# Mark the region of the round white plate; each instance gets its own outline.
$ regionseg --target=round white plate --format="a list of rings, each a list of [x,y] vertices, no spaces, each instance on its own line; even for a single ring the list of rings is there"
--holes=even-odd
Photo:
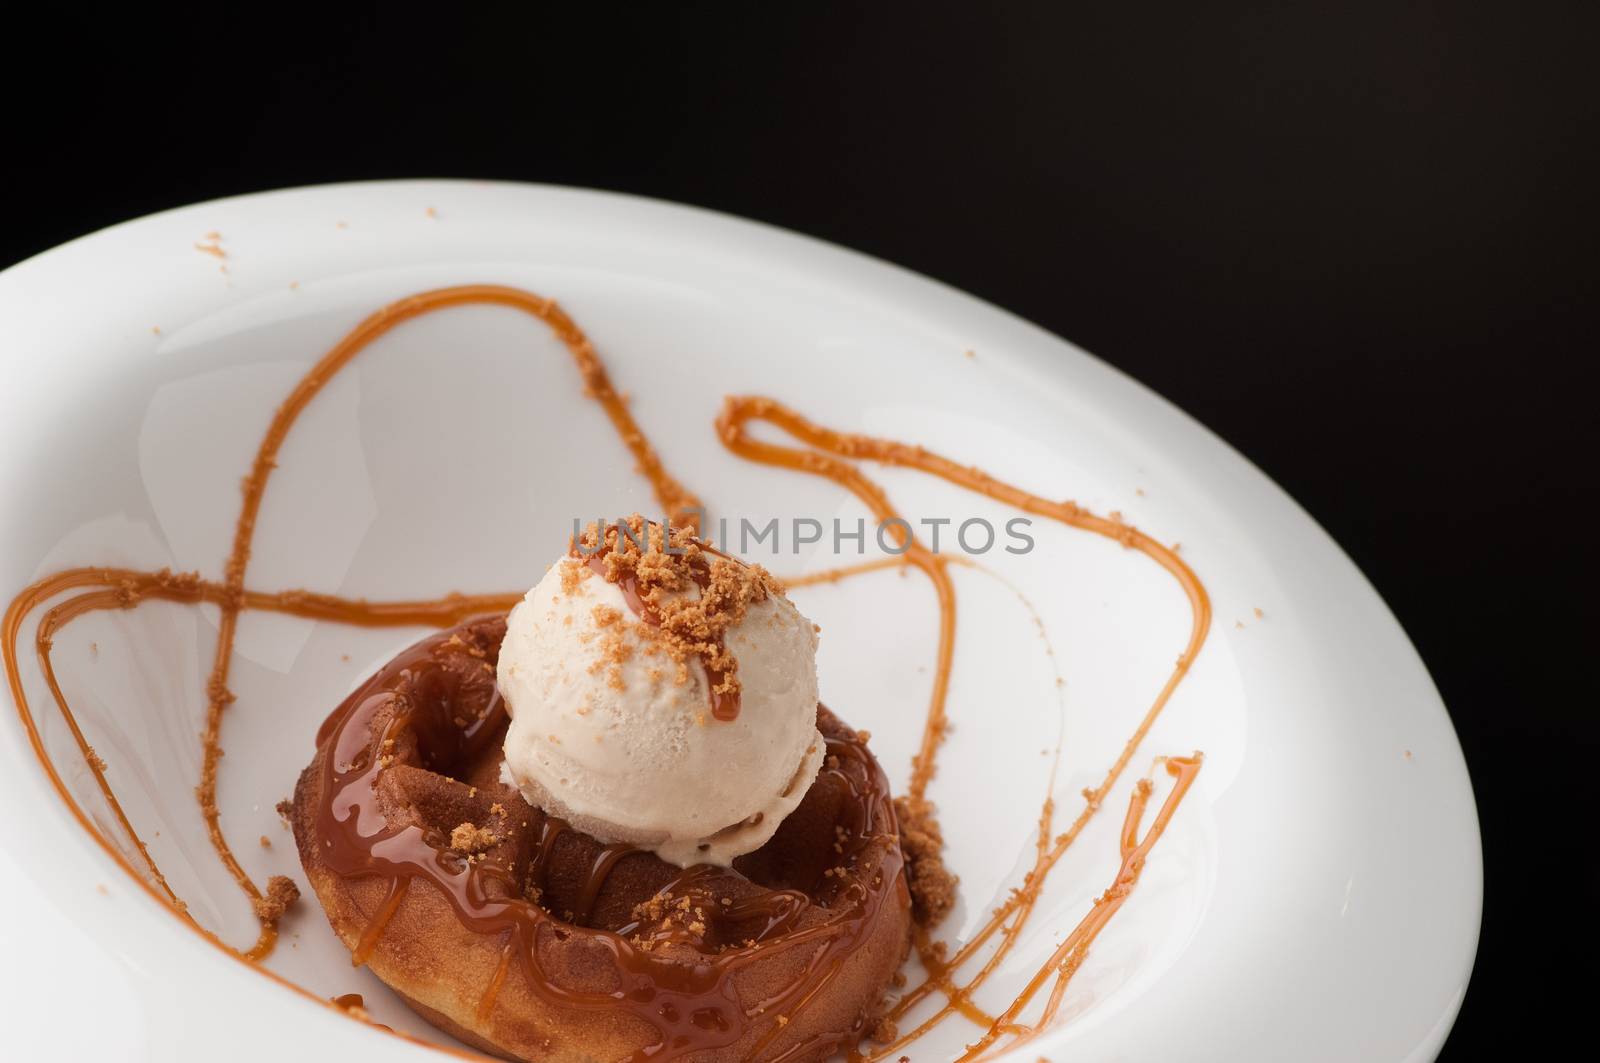
[[[322,187],[218,201],[142,219],[63,246],[0,274],[5,384],[0,397],[0,589],[7,598],[42,572],[106,562],[220,572],[247,462],[267,419],[297,375],[365,314],[406,293],[469,281],[521,286],[558,298],[592,337],[669,466],[723,516],[848,521],[865,512],[831,484],[742,462],[722,448],[711,426],[725,393],[768,393],[829,426],[917,442],[1040,494],[1115,512],[1180,550],[1211,591],[1217,621],[1197,663],[1102,811],[1063,859],[1017,948],[977,1001],[996,1011],[1112,881],[1127,792],[1155,755],[1205,751],[1205,766],[1134,891],[1071,985],[1060,1026],[1027,1048],[1027,1058],[1406,1061],[1434,1056],[1458,1007],[1472,964],[1480,915],[1481,865],[1474,803],[1458,744],[1428,675],[1385,605],[1337,547],[1280,489],[1181,411],[1076,348],[980,301],[891,266],[789,233],[684,207],[571,189],[428,180]],[[382,338],[314,402],[288,441],[265,501],[249,583],[384,597],[526,588],[561,548],[573,521],[655,508],[563,351],[537,321],[483,306],[415,320]],[[1143,556],[1096,537],[1035,522],[1036,549],[956,570],[960,623],[950,708],[955,727],[934,786],[963,900],[939,933],[958,943],[1020,882],[1059,742],[1056,798],[1070,819],[1082,788],[1098,781],[1181,651],[1189,614],[1173,581]],[[318,1006],[209,946],[136,887],[67,815],[9,711],[0,722],[0,802],[8,811],[0,868],[5,963],[0,987],[27,1058],[324,1058],[439,1058]],[[252,940],[251,914],[209,850],[192,795],[213,611],[157,603],[81,619],[56,640],[60,676],[134,821],[199,919],[233,943]],[[369,631],[247,614],[241,625],[220,795],[224,827],[253,875],[301,874],[274,807],[311,754],[314,727],[359,679],[420,631]],[[927,582],[886,572],[793,594],[821,627],[823,700],[863,728],[898,786],[905,780],[931,682],[936,614]],[[361,991],[378,1020],[442,1041],[350,962],[309,895],[268,966],[320,996]],[[908,515],[1005,520],[1005,510],[908,471],[870,469]],[[50,754],[91,808],[94,789],[24,652],[23,667]],[[958,1017],[907,1051],[917,1061],[952,1057],[979,1031]],[[782,575],[836,564],[828,543],[793,554],[752,554]]]

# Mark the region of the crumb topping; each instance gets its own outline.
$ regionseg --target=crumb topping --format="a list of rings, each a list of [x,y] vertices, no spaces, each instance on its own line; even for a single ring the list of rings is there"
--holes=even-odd
[[[262,922],[275,924],[298,899],[300,895],[298,886],[290,879],[281,875],[271,877],[268,881],[266,895],[253,899],[252,905],[255,914]]]
[[[674,898],[669,894],[658,893],[633,906],[631,913],[635,927],[628,935],[629,942],[644,952],[652,951],[658,945],[671,940],[680,940],[686,935],[691,941],[703,942],[710,929],[706,909],[699,899],[686,895]]]
[[[595,627],[600,631],[599,654],[589,668],[590,673],[597,673],[605,668],[607,685],[612,689],[620,691],[626,689],[622,674],[622,666],[633,658],[634,644],[627,636],[627,626],[622,611],[609,606],[596,605],[591,612]],[[577,566],[565,566],[569,570]]]
[[[596,571],[608,582],[619,585],[640,616],[636,627],[651,651],[664,654],[675,666],[674,682],[680,686],[688,681],[688,661],[698,657],[707,671],[713,699],[736,699],[741,690],[737,661],[724,642],[727,632],[744,619],[751,605],[783,594],[782,585],[760,565],[748,565],[714,551],[685,528],[670,530],[635,513],[625,521],[601,529],[592,523],[572,543],[568,555],[580,563],[563,565],[562,586],[569,593]],[[634,646],[623,636],[629,626],[620,611],[599,605],[592,614],[600,635],[599,656],[592,670],[606,669],[609,685],[622,689],[621,666],[631,658]],[[691,587],[698,587],[699,595],[689,594]],[[652,669],[652,683],[660,673]]]
[[[499,837],[494,831],[465,821],[453,829],[450,838],[450,847],[456,851],[471,855],[479,854],[498,843]]]
[[[592,574],[592,570],[584,566],[578,565],[562,565],[560,575],[563,594],[571,595],[576,593],[581,583]]]
[[[940,922],[953,906],[957,897],[958,878],[945,866],[942,858],[943,840],[934,805],[924,798],[901,796],[894,799],[902,847],[906,857],[907,880],[913,903],[913,914],[919,923],[930,927]]]

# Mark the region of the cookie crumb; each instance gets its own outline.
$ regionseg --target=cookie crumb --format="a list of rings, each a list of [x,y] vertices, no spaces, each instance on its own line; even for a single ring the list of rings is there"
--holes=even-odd
[[[253,899],[252,906],[257,917],[264,923],[275,924],[298,899],[300,895],[298,886],[289,877],[278,875],[268,879],[266,895]]]
[[[748,565],[712,551],[687,528],[668,529],[636,513],[623,521],[602,527],[592,522],[571,544],[562,582],[582,578],[578,573],[597,572],[610,584],[628,584],[639,603],[639,623],[621,626],[595,610],[596,624],[610,633],[602,640],[601,653],[592,670],[607,667],[610,685],[621,689],[620,665],[632,656],[633,642],[622,639],[623,626],[642,637],[652,652],[661,651],[676,667],[675,683],[688,683],[690,659],[700,659],[710,686],[715,716],[718,704],[738,698],[741,688],[737,661],[724,642],[725,634],[744,619],[751,605],[784,595],[782,585],[760,565]]]
[[[914,916],[922,926],[933,927],[948,914],[956,900],[958,878],[945,865],[942,858],[943,840],[934,805],[925,799],[904,796],[893,799],[899,824],[902,848],[906,856],[908,884],[912,899]]]
[[[469,822],[463,822],[453,829],[450,838],[450,845],[453,850],[469,854],[478,854],[494,846],[499,840],[498,835],[486,828],[480,827]]]

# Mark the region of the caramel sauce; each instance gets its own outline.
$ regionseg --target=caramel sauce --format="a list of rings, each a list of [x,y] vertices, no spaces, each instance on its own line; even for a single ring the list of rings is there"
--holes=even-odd
[[[911,798],[922,799],[936,771],[937,752],[947,729],[946,704],[956,628],[955,593],[949,570],[954,558],[928,550],[912,533],[881,487],[863,474],[853,462],[863,460],[921,471],[1028,513],[1100,535],[1145,554],[1171,574],[1183,589],[1192,611],[1189,638],[1168,677],[1097,788],[1084,792],[1084,806],[1067,830],[1052,839],[1054,802],[1047,798],[1040,812],[1035,863],[1020,886],[952,957],[944,958],[925,933],[916,942],[929,978],[903,995],[886,1015],[896,1023],[931,993],[942,992],[947,1000],[932,1016],[865,1059],[890,1056],[956,1012],[969,1013],[969,999],[1009,954],[1033,910],[1049,872],[1099,808],[1189,670],[1207,636],[1212,618],[1209,598],[1200,580],[1175,551],[1121,520],[1098,516],[1073,502],[1044,499],[919,446],[827,429],[771,398],[729,396],[716,424],[724,446],[747,460],[827,478],[855,494],[883,525],[892,521],[902,551],[895,560],[923,571],[933,585],[940,608],[940,631],[932,693],[908,789]],[[952,975],[999,931],[1001,942],[972,979],[957,986]],[[756,440],[746,433],[750,421],[766,421],[805,445],[804,449]],[[815,583],[889,566],[888,560],[812,575]],[[996,1033],[997,1019],[985,1035]]]
[[[279,450],[298,417],[329,379],[375,339],[413,317],[454,306],[499,304],[543,320],[568,349],[584,379],[585,393],[601,406],[675,525],[695,527],[700,501],[665,470],[584,334],[554,302],[519,289],[471,284],[421,293],[389,305],[364,320],[310,369],[275,413],[245,480],[243,501],[221,582],[180,574],[97,567],[75,568],[42,578],[18,594],[6,609],[0,639],[8,682],[31,747],[56,792],[89,835],[146,890],[217,947],[253,963],[269,953],[277,935],[274,921],[264,918],[257,940],[248,950],[235,949],[196,921],[170,887],[119,802],[62,693],[49,657],[54,634],[72,619],[94,610],[135,608],[141,601],[210,602],[220,609],[219,635],[210,675],[199,796],[209,838],[220,860],[253,902],[263,895],[238,864],[222,831],[215,801],[222,721],[233,699],[228,680],[238,615],[247,608],[362,626],[449,626],[477,614],[505,611],[521,597],[515,593],[376,603],[299,590],[255,591],[245,584],[257,518]],[[915,938],[928,978],[904,993],[887,1015],[896,1021],[936,992],[946,1001],[930,1018],[864,1057],[855,1032],[833,1045],[801,1045],[795,1051],[847,1050],[854,1058],[879,1059],[898,1051],[953,1014],[963,1014],[985,1030],[963,1059],[1017,1046],[1048,1026],[1091,943],[1121,905],[1201,764],[1198,756],[1165,761],[1177,783],[1142,839],[1136,833],[1151,792],[1147,779],[1135,787],[1122,834],[1122,865],[1112,886],[1006,1011],[991,1018],[969,1000],[1016,944],[1051,869],[1100,807],[1185,675],[1210,630],[1210,604],[1201,582],[1176,553],[1128,524],[1092,513],[1074,503],[1047,500],[915,446],[828,430],[769,398],[730,398],[716,424],[725,446],[748,460],[826,477],[858,496],[881,521],[897,516],[886,494],[853,463],[862,460],[919,470],[1015,508],[1109,538],[1145,554],[1171,574],[1189,599],[1192,617],[1189,639],[1177,663],[1097,788],[1085,791],[1083,807],[1063,832],[1054,834],[1054,801],[1047,798],[1039,814],[1035,860],[1022,885],[953,955],[945,956],[924,930]],[[792,585],[835,581],[882,568],[911,565],[929,577],[940,606],[940,623],[933,688],[908,788],[912,798],[925,797],[947,728],[946,705],[956,626],[955,595],[947,557],[928,551],[903,524],[904,555],[808,576]],[[23,687],[18,650],[25,618],[70,591],[75,594],[44,611],[35,634],[35,653],[46,685],[118,826],[132,843],[144,872],[92,824],[50,758]],[[528,902],[486,901],[481,875],[469,870],[448,879],[459,917],[535,938],[550,917]],[[366,872],[389,875],[396,909],[412,876],[426,872],[438,882],[437,850],[422,839],[396,835],[381,847],[350,849]],[[670,984],[664,991],[691,1006],[687,1017],[663,1038],[669,1045],[680,1032],[693,1045],[724,1035],[699,1007],[718,982],[711,974],[703,981]],[[823,946],[800,984],[799,1007],[814,995],[844,956]],[[750,421],[767,421],[805,446],[789,447],[757,441],[744,432]],[[481,1008],[489,1010],[516,957],[535,954],[509,942]],[[612,933],[620,969],[654,974],[647,960],[625,952],[626,939]],[[787,930],[793,920],[775,909],[767,934],[792,946],[806,933]],[[956,973],[998,933],[1001,941],[975,975],[961,983]],[[1048,982],[1052,985],[1039,1020],[1024,1025],[1019,1016]],[[360,832],[362,783],[346,779],[355,794],[345,811]],[[357,951],[370,950],[382,936],[382,919],[376,919]],[[312,999],[320,999],[257,964],[264,975]],[[579,1007],[615,1008],[616,998],[573,1001]],[[329,718],[319,743],[341,731],[340,718]],[[597,860],[593,877],[602,883],[609,865]],[[753,1049],[758,1054],[776,1035],[776,1026]]]
[[[1005,1012],[991,1021],[983,1036],[969,1047],[956,1063],[970,1063],[982,1057],[988,1049],[1009,1034],[1013,1039],[1003,1047],[1012,1051],[1047,1029],[1057,1013],[1070,980],[1086,958],[1090,945],[1126,900],[1140,876],[1147,855],[1161,836],[1200,768],[1202,757],[1197,753],[1193,757],[1167,759],[1165,766],[1176,782],[1148,830],[1141,839],[1138,830],[1153,787],[1149,779],[1141,779],[1136,786],[1124,820],[1120,848],[1122,861],[1112,885],[1095,901],[1090,911],[1039,969]],[[1031,1025],[1020,1023],[1019,1016],[1053,974],[1055,980],[1040,1017]]]
[[[353,1018],[366,1023],[386,1032],[395,1033],[390,1027],[373,1021],[366,1008],[363,996],[358,993],[349,993],[330,998],[329,1003]]]

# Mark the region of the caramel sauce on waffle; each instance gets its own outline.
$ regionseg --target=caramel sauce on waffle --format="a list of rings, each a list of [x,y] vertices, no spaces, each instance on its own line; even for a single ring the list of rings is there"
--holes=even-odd
[[[486,1017],[508,977],[519,977],[546,1002],[570,1010],[626,1011],[655,1031],[655,1043],[635,1057],[639,1063],[736,1044],[756,1027],[774,1026],[777,1014],[789,1020],[837,974],[886,904],[907,905],[900,850],[887,779],[858,736],[822,709],[818,714],[829,754],[811,796],[837,800],[825,866],[790,859],[800,846],[781,832],[764,849],[737,859],[733,870],[702,865],[681,870],[628,845],[602,845],[524,803],[510,786],[486,793],[455,776],[478,778],[494,770],[508,717],[490,671],[505,623],[494,617],[430,637],[400,654],[348,698],[318,732],[322,755],[309,770],[321,773],[314,839],[320,863],[343,878],[375,878],[386,884],[386,898],[362,933],[353,961],[365,962],[416,879],[423,879],[447,898],[457,921],[474,933],[505,941],[501,962],[477,1008]],[[441,824],[396,821],[385,810],[382,779],[399,766],[424,769],[429,787],[454,787],[486,803],[494,796],[520,805],[500,830],[502,842],[519,833],[527,859],[472,861],[452,852]],[[741,968],[770,957],[775,949],[805,954],[804,972],[779,996],[751,1007],[742,1002],[732,980]],[[567,950],[589,945],[613,974],[602,989],[569,984],[540,965],[557,937]],[[700,922],[641,917],[638,907],[653,900],[670,915],[679,903]],[[634,862],[623,890],[613,887],[623,861]],[[860,1027],[839,1033],[840,1044],[861,1038]]]
[[[252,903],[265,894],[240,867],[221,828],[215,802],[223,720],[234,698],[227,685],[239,613],[251,608],[354,625],[450,627],[472,616],[507,610],[521,594],[453,595],[435,600],[371,602],[299,590],[272,592],[249,588],[246,580],[256,521],[279,450],[298,417],[329,379],[377,337],[417,316],[454,306],[498,304],[542,320],[570,351],[586,389],[613,425],[675,526],[695,527],[700,501],[667,472],[579,327],[552,301],[515,288],[468,285],[421,293],[389,305],[365,319],[310,369],[275,413],[252,464],[223,578],[100,567],[76,568],[46,576],[17,594],[6,610],[0,640],[8,682],[30,745],[51,783],[80,825],[133,879],[210,943],[252,963],[268,955],[276,938],[276,918],[263,915],[260,935],[249,949],[236,949],[196,921],[165,879],[119,802],[63,695],[49,656],[55,632],[75,618],[96,610],[134,608],[143,601],[210,602],[220,609],[219,634],[207,689],[202,771],[197,789],[211,844]],[[1172,575],[1190,601],[1191,627],[1187,645],[1120,753],[1063,832],[1054,832],[1055,801],[1048,798],[1039,813],[1035,860],[1021,886],[952,954],[946,955],[923,928],[915,936],[928,977],[905,992],[887,1015],[892,1022],[935,993],[946,999],[932,1016],[863,1057],[853,1032],[831,1047],[872,1060],[899,1052],[927,1030],[959,1013],[984,1030],[962,1059],[970,1060],[1026,1042],[1047,1028],[1089,946],[1136,884],[1143,863],[1200,769],[1199,756],[1162,760],[1176,782],[1143,837],[1137,831],[1152,791],[1148,779],[1136,784],[1123,829],[1121,866],[1111,887],[1005,1012],[992,1017],[971,1003],[972,995],[1008,956],[1032,913],[1049,872],[1103,803],[1191,666],[1209,631],[1210,607],[1204,586],[1176,552],[1114,517],[1101,517],[1071,502],[1045,499],[916,446],[827,430],[770,398],[730,398],[717,424],[727,448],[752,461],[825,477],[854,493],[883,521],[897,516],[886,495],[855,463],[869,461],[918,470],[1026,512],[1114,540],[1149,557]],[[908,794],[921,800],[937,770],[937,754],[948,727],[945,709],[956,628],[955,594],[947,558],[923,548],[905,525],[903,557],[813,574],[803,582],[833,582],[900,563],[922,571],[934,586],[941,615],[932,692]],[[44,682],[118,827],[138,854],[132,859],[92,824],[47,752],[19,670],[19,647],[26,618],[42,609],[33,646]],[[384,847],[349,844],[352,873],[384,874],[390,878],[389,911],[401,905],[409,884],[438,850],[420,837],[396,836]],[[530,902],[489,901],[483,869],[460,876],[458,915],[536,938],[551,919]],[[650,987],[694,1005],[672,1029],[708,1033],[693,1021],[700,1003],[714,993],[721,966],[713,962],[700,974]],[[354,777],[340,781],[357,838],[383,835],[361,804],[362,784]],[[614,931],[595,930],[598,940],[615,945],[618,969],[651,981],[659,971],[614,943],[628,940]],[[536,953],[508,944],[483,1006],[487,1008],[517,961]],[[744,430],[750,421],[766,421],[799,441],[791,447],[754,440]],[[593,864],[596,900],[622,853]],[[774,901],[773,941],[797,937]],[[1041,1017],[1025,1024],[1019,1017],[1049,984]],[[358,713],[353,709],[329,722],[319,740],[328,740]],[[959,975],[998,934],[999,942],[970,978]],[[384,929],[379,917],[355,951],[374,948]],[[260,972],[310,999],[320,999],[259,965]],[[610,997],[577,1002],[577,1006],[618,1007]],[[558,845],[563,830],[551,825],[543,837]]]

